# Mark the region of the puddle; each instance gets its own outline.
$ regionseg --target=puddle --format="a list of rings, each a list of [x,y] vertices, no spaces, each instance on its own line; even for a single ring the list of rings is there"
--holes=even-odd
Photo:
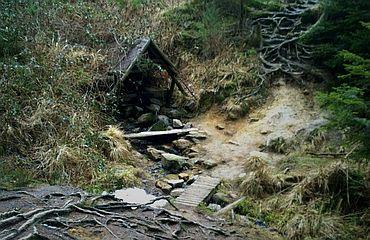
[[[146,204],[150,202],[157,197],[155,195],[149,194],[144,190],[139,188],[128,188],[126,189],[116,190],[113,194],[115,198],[119,199],[127,203],[136,204]],[[157,208],[161,208],[165,206],[167,204],[167,200],[161,199],[149,205],[149,206]]]

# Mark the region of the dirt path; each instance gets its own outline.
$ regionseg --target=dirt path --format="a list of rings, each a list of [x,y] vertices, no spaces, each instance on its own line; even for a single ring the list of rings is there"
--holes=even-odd
[[[246,159],[252,154],[264,154],[269,160],[272,165],[285,155],[273,153],[257,153],[253,151],[260,151],[260,146],[273,139],[279,137],[289,139],[295,136],[299,131],[313,129],[325,122],[318,112],[312,97],[308,90],[304,91],[296,87],[282,83],[273,89],[270,97],[262,107],[253,111],[248,117],[237,121],[225,121],[223,116],[219,113],[218,109],[214,109],[205,114],[194,119],[194,124],[208,133],[209,138],[200,144],[200,149],[203,157],[201,158],[216,162],[218,165],[209,172],[210,176],[229,179],[234,178],[243,173],[243,166]],[[222,130],[217,129],[217,124],[226,128]]]

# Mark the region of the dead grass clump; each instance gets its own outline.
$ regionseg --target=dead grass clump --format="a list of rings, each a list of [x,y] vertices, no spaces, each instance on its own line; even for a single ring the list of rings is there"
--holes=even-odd
[[[112,161],[119,162],[124,162],[131,161],[135,159],[135,157],[133,153],[133,150],[129,142],[124,139],[124,133],[116,126],[109,126],[109,127],[103,134],[106,138],[107,143],[108,141],[109,147],[109,157]]]
[[[323,214],[320,214],[314,211],[308,211],[304,213],[298,213],[293,216],[286,224],[284,228],[282,229],[285,234],[286,232],[287,239],[297,240],[301,239],[305,239],[311,237],[325,237],[325,239],[337,239],[343,235],[343,221],[341,217]]]
[[[289,199],[290,203],[295,201],[301,204],[321,198],[329,198],[330,208],[340,209],[346,212],[354,211],[368,206],[369,194],[369,189],[364,181],[363,177],[348,167],[348,165],[342,162],[337,162],[330,165],[325,168],[315,172],[311,172],[305,179],[296,185],[290,193]]]
[[[261,158],[257,156],[252,156],[248,158],[245,164],[245,171],[255,171],[261,169],[267,169],[268,167],[268,165],[266,161]]]
[[[249,172],[246,177],[241,184],[241,189],[245,194],[258,197],[262,197],[273,193],[281,190],[283,183],[282,179],[280,179],[279,175],[275,174],[272,169],[268,165],[265,160],[261,158],[256,156],[251,156],[253,157],[248,158],[245,164],[245,171]]]

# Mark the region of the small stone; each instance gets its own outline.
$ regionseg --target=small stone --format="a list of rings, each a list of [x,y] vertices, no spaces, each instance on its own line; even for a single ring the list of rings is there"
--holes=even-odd
[[[193,124],[191,123],[185,123],[184,125],[184,129],[188,129],[193,127]]]
[[[173,119],[173,127],[176,128],[183,128],[184,126],[182,122],[178,119]]]
[[[221,210],[221,206],[220,205],[211,203],[211,205],[210,203],[207,207],[214,212],[216,212],[220,210]]]
[[[199,153],[195,152],[191,152],[186,155],[190,158],[195,158],[199,156]]]
[[[163,192],[167,194],[170,193],[170,192],[172,188],[172,186],[166,182],[161,180],[158,180],[155,182],[155,186],[163,191]]]
[[[165,181],[174,188],[179,188],[183,187],[185,181],[182,179],[170,179]]]
[[[176,188],[172,190],[170,194],[172,197],[178,197],[183,193],[185,192],[185,189],[183,188]]]
[[[162,154],[166,152],[159,150],[152,147],[148,147],[147,150],[147,152],[150,158],[155,161],[158,161],[162,159]]]
[[[225,128],[225,126],[221,124],[217,124],[219,125],[216,125],[216,129],[220,130],[224,130]]]
[[[265,135],[269,133],[271,131],[266,130],[262,130],[259,132],[263,135]]]
[[[240,173],[238,176],[238,178],[242,178],[246,177],[247,174],[245,173]]]
[[[227,143],[238,146],[240,146],[240,144],[234,141],[230,140],[227,142]]]
[[[174,141],[173,142],[173,143],[176,147],[177,148],[180,150],[184,150],[192,146],[194,144],[190,141],[185,139],[179,139]]]
[[[228,131],[224,131],[224,134],[227,136],[232,136],[237,132],[230,130],[226,130]]]
[[[206,169],[210,169],[218,165],[217,164],[217,163],[211,160],[207,160],[203,162],[203,164]]]
[[[257,118],[250,118],[249,121],[252,122],[257,122],[261,119]]]
[[[185,181],[189,180],[189,176],[190,178],[189,174],[185,173],[182,173],[178,174],[178,176],[179,178],[184,180]]]
[[[149,125],[155,122],[156,120],[156,116],[152,113],[144,113],[146,114],[142,114],[137,120],[137,123],[141,125]]]

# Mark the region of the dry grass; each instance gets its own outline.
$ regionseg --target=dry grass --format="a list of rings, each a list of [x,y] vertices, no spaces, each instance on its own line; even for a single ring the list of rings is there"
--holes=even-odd
[[[280,190],[282,185],[282,181],[278,177],[272,170],[264,160],[258,157],[254,156],[248,159],[245,165],[245,170],[248,172],[246,178],[242,180],[241,187],[243,193],[249,196],[262,197],[269,195]]]
[[[134,153],[132,148],[129,142],[124,139],[124,134],[118,127],[114,126],[109,126],[109,127],[103,134],[107,139],[107,141],[109,145],[109,156],[112,161],[119,162],[125,162],[129,161],[130,162],[135,159]]]

